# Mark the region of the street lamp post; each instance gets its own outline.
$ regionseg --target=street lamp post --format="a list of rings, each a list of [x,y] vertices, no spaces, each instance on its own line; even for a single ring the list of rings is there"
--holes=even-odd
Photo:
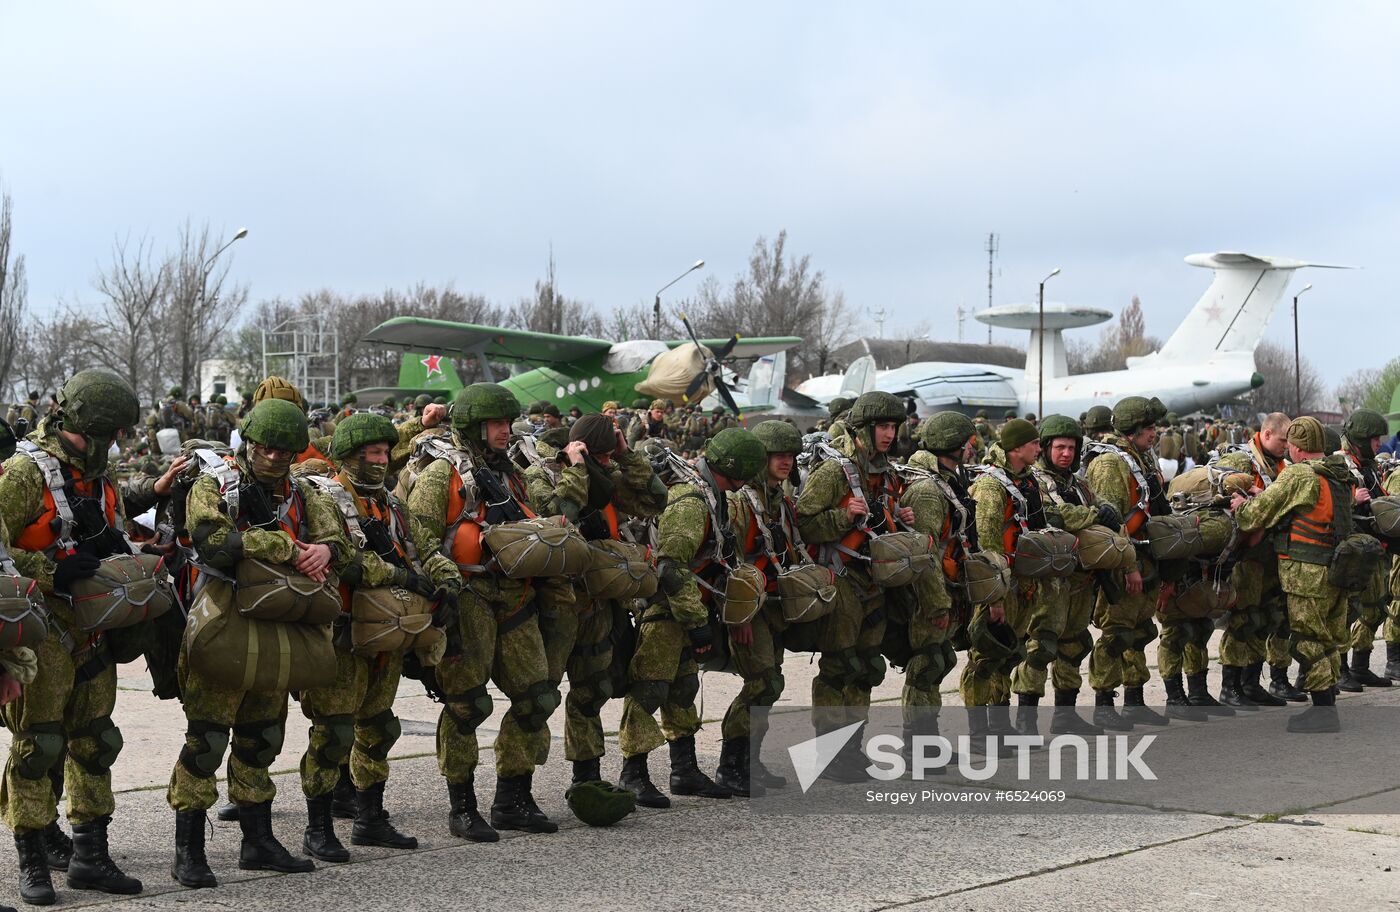
[[[1045,331],[1044,318],[1044,290],[1046,282],[1060,273],[1061,269],[1056,266],[1039,284],[1039,334],[1038,381],[1037,385],[1038,399],[1037,416],[1039,420],[1044,420],[1043,390],[1044,364],[1044,335]]]
[[[1294,417],[1298,417],[1301,413],[1300,349],[1299,343],[1298,300],[1303,294],[1312,289],[1313,285],[1308,282],[1293,298],[1293,317],[1295,360],[1295,402]]]
[[[235,243],[248,235],[248,229],[244,227],[237,230],[231,239],[220,247],[201,266],[201,282],[199,296],[198,314],[202,317],[207,297],[207,279],[215,261],[220,255]],[[196,365],[196,371],[202,374],[202,361]],[[182,378],[182,382],[188,383],[188,378]],[[196,378],[196,387],[198,387],[198,381],[202,378]]]
[[[705,264],[704,259],[695,262],[691,267],[658,290],[655,295],[654,302],[654,335],[659,341],[660,335],[661,305],[661,293],[692,272],[702,268]]]

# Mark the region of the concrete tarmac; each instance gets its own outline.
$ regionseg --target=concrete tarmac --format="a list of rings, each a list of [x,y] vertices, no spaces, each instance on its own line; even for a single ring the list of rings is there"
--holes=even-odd
[[[404,681],[397,707],[404,723],[386,799],[398,828],[419,838],[421,848],[406,853],[349,846],[349,822],[337,823],[353,861],[300,876],[238,871],[239,826],[210,819],[209,857],[222,885],[218,890],[186,891],[169,878],[174,822],[163,793],[181,742],[185,721],[177,703],[155,701],[142,666],[123,666],[116,717],[127,741],[114,773],[118,810],[111,832],[113,856],[147,888],[139,897],[115,897],[66,889],[61,872],[54,875],[61,906],[100,905],[123,909],[337,909],[610,910],[918,910],[1258,910],[1379,909],[1400,907],[1400,764],[1380,796],[1331,791],[1325,807],[1297,807],[1283,788],[1272,812],[1246,815],[1222,806],[1163,811],[1146,805],[1079,803],[1102,813],[772,816],[751,812],[746,801],[677,798],[670,810],[641,810],[611,829],[592,829],[573,819],[562,798],[569,776],[557,718],[551,760],[535,777],[535,794],[545,811],[561,823],[560,833],[546,836],[503,833],[499,844],[476,846],[446,833],[446,794],[432,754],[437,709],[414,682]],[[287,848],[299,853],[305,808],[295,770],[307,737],[304,721],[294,703],[277,777],[274,827]],[[785,705],[807,705],[815,666],[805,654],[787,657]],[[703,678],[704,717],[716,721],[737,689],[737,678],[712,674]],[[485,810],[494,784],[489,741],[505,704],[496,692],[497,712],[482,730],[483,759],[476,790]],[[1349,705],[1400,705],[1400,687],[1344,697],[1339,703],[1344,722]],[[620,767],[615,736],[621,701],[612,701],[603,715],[610,741],[603,774],[615,777]],[[719,748],[718,723],[710,721],[697,739],[703,766],[713,771]],[[876,699],[898,704],[901,675],[891,672]],[[0,902],[19,905],[14,876],[0,876]],[[652,755],[652,777],[665,790],[665,750]],[[956,705],[956,671],[945,682],[947,703]],[[1154,680],[1147,702],[1161,704],[1160,681]],[[1218,666],[1212,665],[1212,689],[1218,687]]]

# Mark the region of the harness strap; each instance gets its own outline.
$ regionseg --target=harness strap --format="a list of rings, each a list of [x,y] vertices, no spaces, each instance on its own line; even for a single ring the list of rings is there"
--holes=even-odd
[[[33,461],[39,469],[54,502],[60,525],[54,546],[46,550],[46,555],[52,557],[57,551],[70,551],[76,549],[77,543],[73,537],[75,520],[65,488],[67,482],[57,458],[29,440],[21,440],[18,445],[18,450]],[[103,493],[99,487],[99,496]]]

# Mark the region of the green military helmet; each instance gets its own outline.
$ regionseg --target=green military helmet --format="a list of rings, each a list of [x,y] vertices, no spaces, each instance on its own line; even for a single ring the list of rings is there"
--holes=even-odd
[[[903,400],[891,393],[880,391],[873,391],[861,395],[851,406],[845,421],[848,427],[859,429],[870,427],[887,422],[902,423],[907,417],[906,407]]]
[[[763,443],[752,432],[738,428],[731,428],[720,431],[709,443],[705,452],[705,461],[711,470],[735,481],[746,481],[753,478],[763,471],[767,461],[767,452]]]
[[[481,382],[465,387],[456,394],[452,410],[452,427],[469,440],[481,440],[484,422],[495,419],[514,420],[521,414],[520,402],[511,391],[498,384]]]
[[[433,399],[430,395],[425,393],[418,396],[413,400],[415,407],[421,410],[432,403]]]
[[[1083,426],[1084,431],[1088,433],[1099,433],[1112,430],[1112,421],[1113,413],[1110,407],[1102,405],[1096,405],[1091,407],[1086,411]]]
[[[527,415],[532,416],[543,414],[546,403],[542,400],[538,400],[529,404],[526,410]]]
[[[838,418],[844,413],[851,408],[855,400],[848,397],[838,396],[830,400],[827,407],[829,413],[832,418]]]
[[[113,371],[103,368],[90,368],[75,373],[58,392],[58,402],[65,418],[65,428],[86,437],[109,441],[119,429],[134,425],[140,417],[141,408],[139,399],[127,380]]]
[[[219,394],[214,397],[215,404],[222,406],[227,404],[227,398],[224,394]]]
[[[397,400],[393,397],[386,397],[383,401],[382,405],[386,408],[393,409],[397,408]]]
[[[337,423],[332,439],[329,455],[338,462],[354,455],[360,448],[369,444],[383,442],[392,445],[398,443],[398,433],[391,420],[384,416],[368,412],[358,412],[343,419]]]
[[[433,398],[433,404],[447,405],[449,404],[446,395],[439,395]]]
[[[976,419],[985,420],[989,418],[987,411],[984,409],[979,409],[974,416]]]
[[[629,790],[600,780],[590,780],[574,783],[566,792],[566,802],[577,818],[590,826],[603,827],[614,825],[636,809],[636,795]]]
[[[256,404],[243,420],[240,431],[243,438],[270,448],[299,454],[305,450],[310,443],[305,414],[295,403],[279,398],[268,398]]]
[[[1372,438],[1387,436],[1389,432],[1386,420],[1379,412],[1366,408],[1360,408],[1351,413],[1342,426],[1343,433],[1352,444],[1368,441]]]
[[[1003,414],[1003,420],[1009,420],[1017,418],[1017,412],[1013,409],[1007,409]]]
[[[170,388],[168,393],[169,397],[176,399],[183,399],[184,397],[183,387],[179,385],[175,385]]]
[[[985,611],[975,611],[968,629],[968,638],[971,646],[977,650],[992,663],[1001,663],[1014,664],[1013,659],[1023,654],[1024,648],[1019,637],[1011,626],[1004,622],[993,622],[990,618],[990,613]]]
[[[1326,455],[1332,454],[1338,452],[1342,446],[1342,436],[1337,429],[1330,425],[1323,425],[1324,447],[1322,452]]]
[[[764,446],[768,454],[796,454],[802,450],[802,438],[796,428],[784,421],[774,419],[761,422],[754,427],[751,432]]]
[[[722,416],[725,412],[724,407],[720,406],[715,406],[712,410],[712,415],[716,417]]]
[[[937,454],[953,454],[959,452],[962,448],[976,433],[976,429],[972,421],[963,414],[955,411],[941,411],[931,416],[922,422],[918,430],[919,445],[924,449]]]
[[[649,403],[647,399],[643,398],[636,398],[631,404],[631,408],[638,411],[643,411],[647,409]]]
[[[1155,410],[1150,401],[1143,396],[1127,396],[1114,405],[1112,411],[1112,427],[1116,432],[1126,435],[1133,434],[1156,421]]]
[[[1075,458],[1069,470],[1073,472],[1078,470],[1083,449],[1083,431],[1079,423],[1068,416],[1054,414],[1045,416],[1039,426],[1039,438],[1042,444],[1044,457],[1048,464],[1049,458],[1049,451],[1053,440],[1057,438],[1070,438],[1076,442]]]
[[[1164,418],[1165,422],[1170,425],[1177,425],[1180,421],[1178,414],[1174,412],[1167,412]]]
[[[1152,423],[1158,423],[1162,421],[1168,413],[1166,406],[1158,397],[1154,396],[1149,399],[1149,404],[1151,409]]]

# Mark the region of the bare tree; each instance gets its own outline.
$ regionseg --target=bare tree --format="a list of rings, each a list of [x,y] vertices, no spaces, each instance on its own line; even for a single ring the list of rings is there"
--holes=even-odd
[[[1266,340],[1257,347],[1254,354],[1256,370],[1264,379],[1263,385],[1251,391],[1247,398],[1256,412],[1283,412],[1289,415],[1319,409],[1324,403],[1324,385],[1320,374],[1306,358],[1301,360],[1301,372],[1295,372],[1294,352]],[[1295,373],[1300,378],[1301,410],[1295,403]]]
[[[1134,294],[1129,305],[1120,312],[1118,321],[1104,328],[1096,346],[1070,339],[1066,351],[1069,368],[1072,374],[1125,370],[1128,358],[1146,355],[1160,347],[1160,340],[1145,333],[1145,318],[1140,299]]]
[[[546,277],[536,282],[533,297],[523,298],[506,313],[506,326],[551,334],[600,338],[605,334],[604,322],[587,303],[561,295],[558,290],[555,261],[551,251]]]
[[[11,375],[20,341],[19,333],[24,323],[28,289],[24,255],[12,253],[13,202],[7,191],[0,195],[0,395],[10,389]]]
[[[160,318],[169,335],[167,351],[169,374],[184,387],[191,390],[197,383],[200,362],[211,355],[220,335],[236,318],[248,299],[247,287],[230,282],[228,275],[230,259],[217,256],[229,243],[213,235],[207,223],[196,229],[187,221],[180,230],[176,249],[169,258],[169,291]]]
[[[1370,399],[1373,391],[1382,385],[1383,368],[1364,368],[1356,371],[1346,377],[1335,391],[1339,405],[1345,410],[1363,407]],[[1391,391],[1386,388],[1383,392],[1387,408]]]
[[[133,389],[146,393],[148,399],[158,398],[163,379],[156,354],[163,342],[159,317],[170,286],[170,261],[155,262],[149,241],[143,237],[133,250],[126,239],[114,241],[110,264],[96,275],[92,283],[102,297],[101,318],[86,325],[89,334],[80,341],[95,351],[102,364],[127,377]]]

